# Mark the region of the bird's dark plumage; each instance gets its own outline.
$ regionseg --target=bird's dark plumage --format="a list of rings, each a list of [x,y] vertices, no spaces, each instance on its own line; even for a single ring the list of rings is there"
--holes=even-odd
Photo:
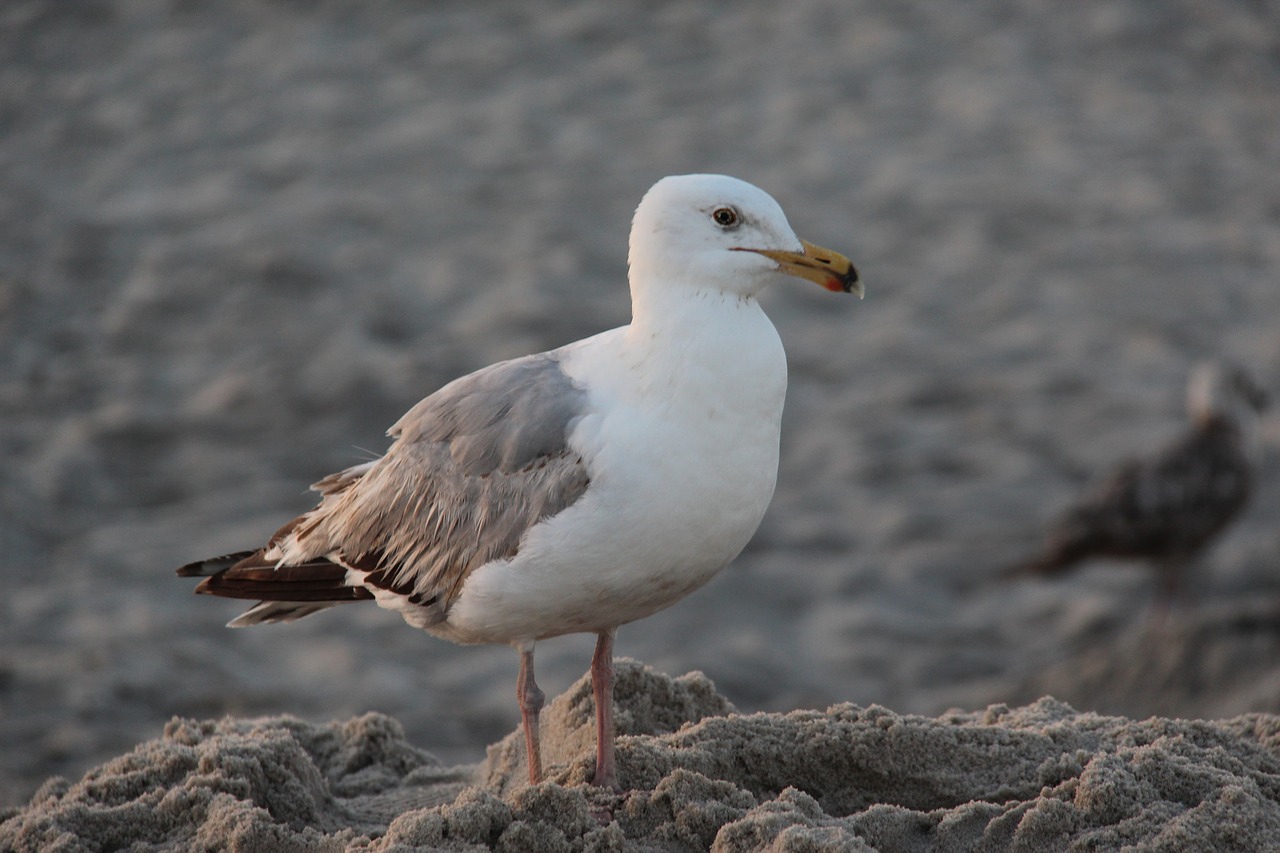
[[[1063,573],[1085,561],[1095,558],[1149,561],[1161,569],[1166,595],[1178,589],[1182,567],[1196,557],[1235,519],[1246,504],[1253,487],[1254,467],[1251,457],[1252,429],[1255,414],[1265,407],[1267,399],[1255,382],[1239,368],[1214,364],[1199,367],[1189,383],[1188,402],[1192,422],[1190,431],[1152,456],[1126,462],[1058,518],[1037,554],[1006,571],[1007,576],[1052,575]]]

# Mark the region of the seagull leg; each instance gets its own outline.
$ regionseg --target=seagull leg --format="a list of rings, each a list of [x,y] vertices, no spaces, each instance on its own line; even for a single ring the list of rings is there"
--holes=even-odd
[[[613,694],[615,679],[613,652],[614,629],[599,634],[591,666],[592,685],[596,709],[597,739],[597,758],[593,785],[615,791],[621,791],[617,778],[615,760],[615,736],[613,714]]]
[[[1163,635],[1168,627],[1171,615],[1184,603],[1186,594],[1184,573],[1186,569],[1186,560],[1178,558],[1171,558],[1156,565],[1159,573],[1159,586],[1148,617],[1148,633],[1155,635]]]
[[[544,704],[545,696],[535,683],[533,661],[534,653],[534,643],[519,645],[521,662],[517,686],[517,696],[520,707],[526,746],[529,780],[531,785],[540,783],[542,774],[539,740],[539,714]]]

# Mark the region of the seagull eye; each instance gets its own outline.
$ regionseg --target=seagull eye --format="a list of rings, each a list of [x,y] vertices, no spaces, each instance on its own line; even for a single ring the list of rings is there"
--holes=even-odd
[[[716,224],[725,229],[735,227],[739,222],[739,216],[736,210],[730,207],[720,207],[713,211],[711,215]]]

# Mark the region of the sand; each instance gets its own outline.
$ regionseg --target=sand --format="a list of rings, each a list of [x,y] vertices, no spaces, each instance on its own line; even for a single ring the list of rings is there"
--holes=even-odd
[[[1200,564],[1190,604],[1154,636],[1147,626],[1152,576],[1101,562],[1061,581],[1000,584],[998,570],[1030,549],[1054,512],[1119,459],[1164,442],[1181,428],[1182,383],[1196,359],[1227,354],[1280,393],[1280,138],[1274,7],[1234,1],[982,0],[958,6],[877,0],[662,4],[344,3],[12,0],[0,6],[0,671],[0,808],[23,809],[51,776],[74,779],[161,736],[167,721],[293,717],[312,727],[384,713],[445,768],[474,765],[516,725],[514,652],[504,648],[453,648],[374,608],[344,608],[285,627],[226,631],[237,606],[193,597],[173,566],[253,544],[310,503],[304,485],[386,447],[383,432],[410,405],[451,378],[499,359],[553,347],[626,321],[625,238],[634,204],[658,176],[695,170],[734,173],[776,195],[799,235],[852,256],[868,282],[861,304],[798,285],[765,296],[792,365],[778,491],[759,535],[724,575],[680,605],[620,632],[616,649],[667,674],[703,670],[741,713],[806,713],[850,702],[928,718],[1000,704],[1029,708],[1045,694],[1124,726],[1123,718],[1227,720],[1280,710],[1280,431],[1272,421],[1259,490],[1245,517]],[[724,809],[758,810],[751,822],[843,833],[853,812],[749,786],[728,775]],[[550,696],[565,692],[588,666],[590,637],[540,644],[538,680]],[[1220,747],[1244,767],[1257,751],[1243,734]],[[373,830],[328,816],[311,827],[318,834]],[[1225,780],[1206,754],[1185,762]]]
[[[1250,851],[1269,849],[1280,836],[1280,718],[1254,714],[1214,723],[1099,716],[1047,698],[1028,706],[927,718],[845,703],[821,711],[739,714],[700,672],[673,680],[633,661],[621,662],[618,685],[621,778],[634,790],[618,795],[585,784],[594,766],[582,743],[594,736],[589,681],[584,678],[546,710],[549,781],[528,787],[516,732],[491,748],[485,766],[450,768],[408,742],[398,722],[375,712],[340,723],[315,726],[290,717],[211,721],[171,720],[161,739],[146,742],[74,783],[47,782],[24,813],[0,825],[0,845],[17,851],[102,849],[163,850],[325,850],[369,853],[412,850],[603,851],[875,851],[1110,849]]]

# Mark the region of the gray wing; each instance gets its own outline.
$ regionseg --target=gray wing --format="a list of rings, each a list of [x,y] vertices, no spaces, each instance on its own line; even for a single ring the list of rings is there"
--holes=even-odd
[[[443,620],[469,574],[483,563],[516,555],[523,535],[531,526],[573,504],[586,490],[590,480],[585,463],[568,445],[568,435],[582,413],[587,396],[562,370],[554,352],[499,363],[454,381],[415,406],[388,431],[395,441],[384,457],[327,477],[314,486],[324,496],[318,507],[284,526],[265,548],[203,585],[202,592],[288,601],[290,583],[278,583],[284,573],[263,571],[280,565],[305,569],[299,576],[322,575],[327,583],[340,565],[368,572],[362,584],[397,592],[429,610],[429,623]],[[254,595],[251,580],[275,580],[271,595]]]
[[[567,452],[567,434],[581,413],[586,395],[562,370],[555,353],[542,353],[492,365],[448,384],[412,408],[387,433],[402,443],[447,443],[452,462],[466,475],[483,476],[496,471],[511,474],[541,460]]]

